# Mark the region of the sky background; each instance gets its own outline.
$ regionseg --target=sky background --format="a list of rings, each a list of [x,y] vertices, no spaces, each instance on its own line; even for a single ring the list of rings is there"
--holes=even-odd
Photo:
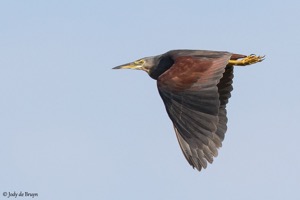
[[[229,0],[225,1],[160,1],[156,0],[146,1],[77,1],[56,0],[50,1],[0,1],[0,150],[0,199],[5,199],[3,192],[21,192],[39,193],[35,199],[51,200],[70,199],[74,200],[89,199],[122,200],[145,199],[182,199],[265,200],[300,199],[299,187],[300,183],[300,134],[299,130],[300,110],[299,78],[300,28],[300,1]],[[192,49],[225,50],[233,53],[266,55],[266,61],[251,66],[235,68],[234,89],[228,107],[228,129],[225,140],[214,163],[200,173],[189,166],[180,149],[170,121],[157,91],[156,82],[142,71],[124,70],[111,70],[112,67],[132,61],[142,57],[160,54],[173,49]]]

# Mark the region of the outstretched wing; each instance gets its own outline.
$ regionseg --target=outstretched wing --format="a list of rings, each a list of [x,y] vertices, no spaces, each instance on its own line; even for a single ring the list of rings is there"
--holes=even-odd
[[[232,90],[233,67],[226,66],[232,54],[227,52],[203,51],[172,51],[167,53],[174,61],[173,66],[158,77],[157,82],[159,93],[165,105],[168,114],[173,123],[177,138],[181,148],[188,162],[199,170],[207,167],[207,162],[212,163],[213,157],[217,156],[217,148],[221,147],[227,127],[226,106]]]

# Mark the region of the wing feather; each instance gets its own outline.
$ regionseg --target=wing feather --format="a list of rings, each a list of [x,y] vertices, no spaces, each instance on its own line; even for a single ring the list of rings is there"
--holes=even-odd
[[[227,52],[201,51],[172,51],[167,53],[174,61],[174,64],[157,79],[159,93],[162,98],[169,116],[173,124],[178,141],[185,157],[190,165],[200,170],[207,167],[207,162],[212,163],[214,158],[218,154],[217,150],[222,144],[227,127],[226,107],[232,88],[233,68],[226,66],[232,54]]]

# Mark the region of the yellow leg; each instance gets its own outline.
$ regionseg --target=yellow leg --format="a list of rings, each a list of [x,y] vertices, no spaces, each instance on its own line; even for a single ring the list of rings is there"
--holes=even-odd
[[[254,54],[252,54],[248,56],[239,60],[229,60],[228,65],[230,65],[235,66],[233,65],[239,66],[243,66],[250,65],[255,63],[260,62],[264,60],[265,56],[257,56]]]

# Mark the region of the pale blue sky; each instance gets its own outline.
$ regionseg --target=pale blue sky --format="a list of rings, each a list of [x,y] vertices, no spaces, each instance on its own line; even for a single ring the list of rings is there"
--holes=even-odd
[[[300,109],[299,79],[300,27],[300,1],[282,1],[236,1],[132,1],[34,1],[0,1],[0,139],[0,157],[2,161],[0,173],[0,199],[6,199],[1,193],[17,191],[39,193],[38,199],[49,200],[70,199],[74,200],[87,199],[123,200],[146,199],[181,199],[266,200],[299,199],[300,161],[299,131]],[[172,126],[156,88],[156,83],[145,72],[128,70],[110,70],[115,66],[146,56],[161,54],[169,50],[182,48],[193,49],[224,50],[236,53],[267,55],[264,62],[248,67],[235,69],[234,89],[228,108],[229,126],[223,146],[213,164],[200,173],[189,166],[180,150]]]

